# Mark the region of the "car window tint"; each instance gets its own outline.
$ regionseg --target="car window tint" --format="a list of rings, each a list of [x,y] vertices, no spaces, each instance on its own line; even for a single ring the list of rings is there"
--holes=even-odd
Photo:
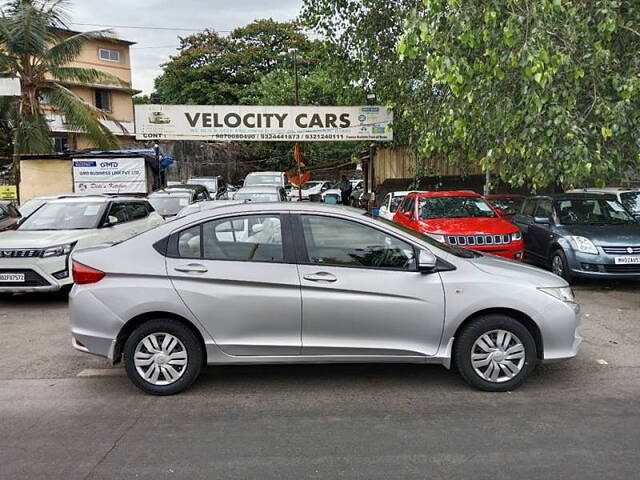
[[[310,262],[315,264],[411,270],[416,269],[414,248],[409,244],[374,228],[352,221],[330,217],[303,215],[302,220],[305,241]]]
[[[276,215],[251,215],[209,222],[203,225],[203,253],[205,259],[218,260],[282,262],[284,257],[283,252],[282,237],[280,217]]]
[[[552,218],[552,201],[549,199],[543,199],[538,201],[537,208],[536,208],[534,216],[548,218]]]
[[[127,203],[127,214],[130,221],[143,219],[147,217],[149,213],[147,209],[145,204],[140,202],[134,203]]]
[[[109,216],[117,217],[117,224],[127,222],[127,204],[123,203],[113,203],[109,212]]]
[[[526,200],[525,204],[522,209],[522,214],[528,216],[533,216],[537,204],[537,200],[533,199],[529,199],[531,200]]]
[[[402,206],[402,213],[411,213],[413,209],[414,203],[414,197],[406,197],[404,202]]]
[[[5,212],[4,206],[0,206],[0,220],[4,219],[9,216],[8,212],[6,210]]]
[[[202,254],[201,245],[201,240],[200,227],[199,225],[180,232],[178,236],[178,256],[185,258],[201,258]]]

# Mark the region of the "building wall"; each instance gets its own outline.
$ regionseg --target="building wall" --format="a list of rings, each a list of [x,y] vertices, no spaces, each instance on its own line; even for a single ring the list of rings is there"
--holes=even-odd
[[[20,160],[20,178],[19,195],[21,204],[34,197],[49,194],[67,193],[73,191],[73,180],[72,175],[71,160],[67,159],[63,160]]]

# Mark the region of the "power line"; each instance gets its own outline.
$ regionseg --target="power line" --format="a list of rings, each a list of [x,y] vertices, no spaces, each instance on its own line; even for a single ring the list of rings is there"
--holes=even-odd
[[[177,31],[185,31],[200,32],[205,30],[208,28],[201,28],[197,29],[193,28],[171,27],[140,26],[134,25],[113,25],[101,24],[87,23],[69,22],[74,25],[87,26],[99,27],[112,28],[131,29],[154,30]],[[228,30],[216,30],[216,32],[221,33],[232,33]]]

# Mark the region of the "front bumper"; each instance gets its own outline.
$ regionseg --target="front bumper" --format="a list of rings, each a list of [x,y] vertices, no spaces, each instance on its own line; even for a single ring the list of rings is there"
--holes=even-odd
[[[0,293],[17,293],[50,292],[57,291],[65,286],[73,283],[68,257],[62,257],[38,258],[6,258],[0,259],[0,273],[25,273],[25,282],[0,283]]]
[[[634,255],[608,254],[604,252],[601,247],[598,247],[599,255],[581,253],[573,250],[565,251],[569,268],[573,276],[577,277],[599,279],[597,278],[618,279],[640,279],[640,264],[635,264],[617,265],[614,258],[619,257],[632,256]]]
[[[524,262],[524,245],[522,241],[514,241],[508,244],[489,246],[468,246],[467,248],[484,253],[498,256],[509,259]]]

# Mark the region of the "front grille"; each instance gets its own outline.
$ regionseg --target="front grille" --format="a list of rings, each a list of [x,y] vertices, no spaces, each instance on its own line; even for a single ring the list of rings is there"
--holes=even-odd
[[[43,250],[41,249],[0,249],[0,258],[34,258],[41,257]]]
[[[640,254],[640,246],[604,246],[603,249],[605,253],[610,254],[618,254],[623,255],[636,254]]]
[[[511,235],[507,234],[505,235],[472,235],[466,236],[462,235],[452,236],[447,236],[447,241],[450,245],[465,246],[482,246],[503,245],[511,243]]]
[[[640,264],[632,264],[628,265],[605,265],[605,271],[609,273],[640,273]]]
[[[40,275],[34,271],[30,269],[1,269],[0,273],[25,273],[25,282],[0,282],[0,287],[9,287],[13,286],[22,287],[33,287],[50,286],[50,283],[46,280]]]

